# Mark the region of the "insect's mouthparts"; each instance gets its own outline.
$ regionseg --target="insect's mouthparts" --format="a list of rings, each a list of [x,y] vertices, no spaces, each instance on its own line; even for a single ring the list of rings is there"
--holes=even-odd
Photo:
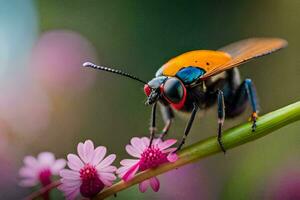
[[[147,106],[151,105],[149,101],[150,100],[146,100],[145,105]]]
[[[149,96],[148,97],[146,102],[144,103],[147,105],[151,105],[157,101],[159,97],[159,92],[156,90],[152,90]]]
[[[146,101],[145,104],[146,105],[151,105],[157,100],[155,100],[149,96]]]

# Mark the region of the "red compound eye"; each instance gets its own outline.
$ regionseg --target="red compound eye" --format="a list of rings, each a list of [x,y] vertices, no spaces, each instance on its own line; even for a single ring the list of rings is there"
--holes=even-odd
[[[151,87],[150,89],[149,85],[145,84],[147,85],[144,85],[144,91],[147,96],[149,96],[151,92]]]

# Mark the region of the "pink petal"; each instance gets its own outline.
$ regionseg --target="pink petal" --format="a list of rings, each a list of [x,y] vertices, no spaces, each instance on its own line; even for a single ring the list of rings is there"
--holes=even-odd
[[[66,195],[66,199],[69,200],[75,200],[77,196],[78,196],[80,192],[80,188],[78,188],[73,191],[67,193]]]
[[[100,172],[100,177],[105,178],[107,180],[112,181],[116,179],[116,176],[112,173],[110,173]]]
[[[79,193],[80,185],[76,187],[66,187],[66,185],[64,184],[62,184],[58,186],[58,189],[64,192],[64,194],[66,198],[67,199],[74,200],[77,195],[79,195]]]
[[[140,192],[144,193],[147,189],[149,185],[149,180],[145,180],[143,181],[139,184],[139,188]]]
[[[38,181],[37,179],[33,179],[29,178],[31,179],[25,179],[20,181],[19,184],[20,186],[25,187],[32,187],[36,185],[37,185]]]
[[[106,147],[100,146],[95,149],[93,157],[91,161],[91,164],[95,166],[99,164],[100,160],[101,162],[102,160],[106,154]]]
[[[33,178],[37,176],[37,174],[36,170],[33,169],[29,167],[22,167],[19,171],[19,175],[22,177]]]
[[[74,171],[66,169],[62,169],[60,172],[60,175],[62,178],[74,180],[80,180],[80,176],[79,172]]]
[[[109,167],[102,168],[101,171],[102,172],[114,172],[118,169],[114,166],[107,166]]]
[[[126,145],[126,150],[128,153],[130,155],[134,157],[140,158],[141,156],[141,154],[134,148],[130,145]]]
[[[137,164],[133,166],[126,172],[122,178],[124,181],[128,181],[133,178],[133,177],[137,172],[139,168],[139,163],[137,163]]]
[[[76,171],[79,171],[84,165],[83,163],[77,155],[73,154],[68,154],[67,159],[68,159],[68,163],[67,163],[69,168]]]
[[[127,171],[132,167],[130,166],[123,166],[119,168],[118,168],[116,172],[121,179],[123,177],[126,172],[127,174]]]
[[[87,140],[86,142],[85,140],[84,147],[84,151],[86,160],[84,162],[88,163],[89,162],[90,162],[94,154],[94,145],[92,141],[91,140]]]
[[[142,154],[145,149],[145,146],[140,138],[135,137],[134,136],[131,140],[132,147],[140,154]]]
[[[155,139],[154,138],[152,145],[154,146],[158,146],[161,142],[162,144],[162,140],[159,138]]]
[[[37,160],[32,156],[26,156],[24,159],[24,164],[34,169],[38,168],[39,164]]]
[[[170,153],[167,157],[168,161],[170,162],[174,162],[178,160],[178,155],[175,153]]]
[[[119,167],[116,171],[117,174],[123,173],[125,170],[126,172],[133,166],[123,166]]]
[[[88,163],[89,163],[93,156],[94,152],[94,146],[92,141],[91,140],[87,140],[83,145],[83,143],[79,143],[77,147],[78,154],[79,156],[85,164]]]
[[[150,142],[150,139],[146,137],[142,137],[141,139],[144,145],[144,146],[148,147]]]
[[[81,184],[77,185],[68,185],[62,184],[58,186],[58,189],[64,192],[66,196],[67,193],[70,193],[79,188],[80,188]]]
[[[121,165],[126,166],[132,166],[136,164],[136,163],[140,161],[137,159],[123,159],[120,163]]]
[[[113,181],[106,179],[100,176],[100,180],[102,181],[105,186],[111,186],[113,182]]]
[[[96,166],[97,170],[100,170],[101,172],[101,169],[106,167],[110,165],[111,165],[112,162],[116,159],[116,155],[114,154],[112,154],[110,155],[103,160],[97,165],[99,166]]]
[[[178,149],[174,147],[175,148],[169,148],[161,151],[164,153],[167,153],[174,152]]]
[[[63,188],[68,189],[80,187],[81,183],[81,180],[74,180],[66,179],[62,178],[61,181],[62,184],[60,186]]]
[[[42,164],[44,166],[50,166],[54,163],[55,159],[54,154],[49,152],[43,152],[39,153],[39,154],[37,158],[38,162]]]
[[[100,180],[105,184],[103,185],[110,186],[111,186],[113,181],[117,178],[116,177],[113,173],[110,173],[99,172],[98,171],[99,175]]]
[[[141,144],[139,144],[142,151],[142,152],[148,147],[149,143],[147,144],[146,145],[143,138],[139,138],[139,143]],[[148,138],[148,140],[149,140],[149,139]]]
[[[153,177],[149,179],[150,185],[152,187],[153,191],[157,192],[158,191],[160,187],[160,183],[158,179],[155,177]]]
[[[169,139],[165,141],[158,144],[158,147],[161,149],[159,150],[163,150],[173,145],[178,141],[174,139]]]
[[[52,172],[54,175],[58,175],[60,170],[64,168],[65,168],[66,164],[66,160],[64,159],[59,159],[57,160],[56,160],[54,164],[51,168]]]
[[[58,189],[62,191],[67,198],[68,199],[75,199],[76,196],[79,195],[79,191],[81,183],[80,181],[76,182],[75,181],[75,185],[73,182],[68,181],[67,184],[63,181],[66,179],[62,179],[62,184],[58,186]]]
[[[86,157],[85,159],[84,147],[83,143],[80,142],[77,146],[77,152],[81,160],[83,160],[85,163]]]

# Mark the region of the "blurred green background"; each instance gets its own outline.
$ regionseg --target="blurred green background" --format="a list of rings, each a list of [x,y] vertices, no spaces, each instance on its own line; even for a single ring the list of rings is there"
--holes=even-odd
[[[246,64],[240,68],[243,78],[251,77],[256,85],[261,107],[261,115],[268,112],[294,102],[300,99],[300,59],[299,55],[300,41],[300,0],[279,0],[227,1],[223,0],[201,1],[108,1],[84,0],[62,1],[0,0],[0,75],[1,79],[0,110],[0,173],[3,178],[0,182],[0,195],[2,199],[18,199],[30,193],[31,189],[25,189],[18,186],[18,169],[22,164],[22,158],[26,155],[36,155],[41,151],[50,151],[55,153],[57,157],[66,157],[66,153],[75,152],[77,143],[91,138],[97,145],[103,145],[108,147],[110,153],[117,153],[117,164],[119,160],[128,156],[125,151],[125,146],[133,136],[147,136],[150,112],[151,108],[144,105],[145,97],[142,86],[135,82],[112,74],[85,69],[80,66],[82,62],[91,60],[103,65],[112,66],[132,73],[143,79],[150,80],[160,66],[173,57],[186,51],[198,49],[217,49],[229,43],[248,37],[282,37],[289,42],[288,48],[268,56]],[[276,199],[279,193],[300,193],[300,133],[299,121],[259,140],[229,151],[225,156],[220,154],[170,173],[160,176],[161,188],[157,194],[149,190],[144,194],[140,194],[136,186],[118,194],[117,199]],[[197,119],[187,141],[187,145],[217,133],[216,108],[208,111],[205,117]],[[177,117],[168,137],[180,139],[187,119]],[[249,112],[245,112],[241,117],[225,121],[225,129],[248,120]],[[60,199],[60,193],[56,191],[53,195]],[[297,177],[291,184],[291,177]],[[282,187],[285,185],[293,185],[293,187]]]

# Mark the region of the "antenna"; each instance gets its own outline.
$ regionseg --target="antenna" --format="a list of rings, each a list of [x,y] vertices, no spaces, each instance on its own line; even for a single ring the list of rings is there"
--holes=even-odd
[[[121,75],[132,79],[140,82],[144,84],[148,85],[148,83],[134,76],[124,72],[123,71],[110,68],[109,67],[99,66],[90,62],[85,62],[83,65],[83,67],[88,67],[96,69],[105,71]]]

